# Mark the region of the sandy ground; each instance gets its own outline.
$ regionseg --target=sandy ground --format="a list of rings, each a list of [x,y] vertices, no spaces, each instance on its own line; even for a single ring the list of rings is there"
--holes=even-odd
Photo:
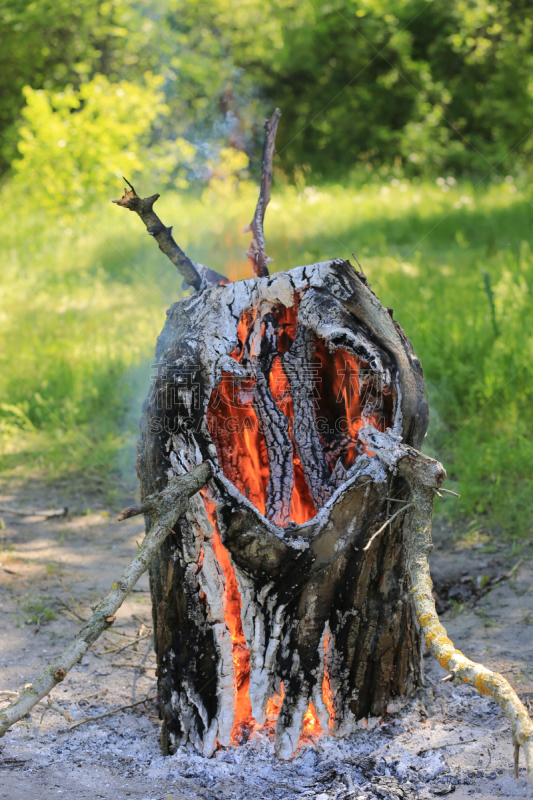
[[[58,712],[37,708],[0,740],[0,798],[40,800],[57,797],[163,800],[241,798],[313,798],[317,800],[356,800],[360,798],[410,798],[420,800],[452,794],[456,798],[533,797],[522,767],[518,783],[512,776],[512,747],[508,723],[498,706],[469,687],[440,682],[445,673],[431,657],[426,657],[426,686],[405,708],[382,719],[371,720],[344,741],[323,738],[303,745],[290,763],[277,762],[269,739],[256,735],[245,747],[220,749],[212,760],[184,750],[165,758],[159,753],[154,661],[151,642],[151,608],[146,575],[117,614],[117,622],[52,693],[52,702],[77,721],[135,703],[135,707],[73,727]],[[86,616],[131,558],[143,533],[143,523],[137,518],[118,523],[104,508],[53,520],[0,514],[0,690],[17,691],[37,676],[70,641],[80,626],[77,615]],[[445,529],[437,531],[432,570],[445,625],[458,648],[506,676],[525,702],[533,706],[533,550],[518,553],[503,545],[497,552],[455,547]],[[39,504],[34,498],[4,490],[0,506],[50,508],[51,494]]]

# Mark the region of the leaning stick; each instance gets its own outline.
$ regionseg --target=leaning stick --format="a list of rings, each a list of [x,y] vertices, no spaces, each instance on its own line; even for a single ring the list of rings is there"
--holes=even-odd
[[[254,277],[265,277],[269,275],[268,262],[273,260],[266,257],[265,246],[265,241],[263,228],[265,212],[270,199],[270,193],[272,181],[273,169],[272,165],[275,147],[275,138],[281,112],[277,107],[272,117],[264,124],[266,132],[262,160],[262,174],[260,192],[252,222],[244,228],[243,232],[252,232],[253,238],[249,249],[246,253],[251,262]]]
[[[162,492],[148,497],[138,513],[149,513],[156,520],[143,542],[135,557],[112,587],[106,596],[96,607],[92,616],[82,628],[70,646],[56,658],[31,686],[25,689],[13,703],[0,713],[0,738],[16,722],[21,719],[64,678],[73,666],[80,661],[102,632],[108,629],[115,620],[115,615],[139,578],[147,569],[152,558],[169,535],[180,516],[187,510],[190,498],[204,486],[213,474],[210,462],[205,462],[190,472],[172,479]]]
[[[501,675],[471,660],[455,647],[438,618],[432,593],[432,583],[429,566],[429,556],[432,550],[431,525],[434,497],[434,489],[438,489],[446,477],[446,471],[440,463],[404,444],[393,434],[380,432],[368,425],[360,431],[360,436],[373,452],[407,481],[412,493],[412,503],[408,531],[409,570],[412,596],[418,620],[428,647],[437,658],[440,665],[451,673],[455,682],[467,682],[473,684],[480,694],[490,695],[501,707],[510,721],[515,752],[515,777],[518,778],[518,762],[519,746],[523,748],[525,754],[527,777],[533,785],[533,724],[526,709],[506,679]]]
[[[210,285],[218,285],[222,283],[227,283],[227,278],[210,269],[202,267],[203,276],[200,274],[195,264],[176,243],[172,235],[172,227],[166,227],[158,216],[153,210],[153,206],[160,196],[156,194],[146,198],[140,198],[131,184],[124,178],[130,189],[125,189],[123,197],[112,202],[137,214],[145,225],[149,234],[154,237],[160,249],[171,261],[189,284],[197,290],[203,289]]]

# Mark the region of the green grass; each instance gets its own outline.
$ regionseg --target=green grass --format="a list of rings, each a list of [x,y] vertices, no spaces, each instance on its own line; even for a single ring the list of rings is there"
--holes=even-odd
[[[531,533],[533,499],[533,369],[533,255],[531,249],[533,210],[529,195],[504,182],[473,188],[469,185],[412,184],[395,181],[396,185],[333,186],[275,189],[266,224],[267,250],[277,270],[355,252],[383,305],[392,306],[422,362],[430,399],[431,423],[425,450],[445,463],[450,479],[447,485],[461,492],[460,501],[439,501],[456,520],[477,519],[493,533],[514,537]],[[7,218],[0,228],[2,271],[0,319],[0,419],[2,423],[1,468],[6,475],[43,476],[65,482],[82,475],[83,487],[99,486],[120,496],[134,483],[133,456],[141,402],[148,385],[150,359],[169,304],[182,296],[181,280],[148,236],[137,217],[108,203],[84,216],[66,217],[59,208],[56,221],[22,206],[15,220]],[[252,216],[256,196],[247,188],[235,198],[204,200],[188,196],[167,196],[158,202],[160,215],[192,258],[238,279],[250,275],[244,253],[250,237],[239,233]]]

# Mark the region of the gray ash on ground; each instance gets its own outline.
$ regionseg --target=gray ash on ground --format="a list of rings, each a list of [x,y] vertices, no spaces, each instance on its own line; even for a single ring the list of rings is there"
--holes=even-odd
[[[246,745],[218,750],[210,760],[187,748],[165,758],[159,752],[159,724],[153,703],[68,730],[65,718],[48,711],[40,724],[42,709],[36,709],[0,740],[0,800],[48,800],[53,797],[81,800],[170,800],[345,800],[399,798],[422,800],[450,796],[456,800],[500,798],[533,798],[533,790],[526,781],[523,759],[518,783],[513,779],[513,749],[508,721],[497,705],[468,686],[440,682],[447,673],[429,656],[424,659],[427,686],[401,710],[392,708],[385,719],[370,719],[345,740],[326,737],[300,748],[292,762],[277,761],[269,738],[254,736]],[[85,612],[100,599],[135,552],[144,524],[136,518],[118,524],[100,511],[68,519],[6,521],[0,572],[0,689],[18,690],[34,678],[64,649],[79,629],[80,621],[63,604],[74,608],[58,578],[70,589]],[[531,710],[533,650],[533,558],[524,551],[500,551],[496,556],[479,549],[455,548],[447,531],[435,531],[437,546],[431,564],[435,585],[469,585],[462,577],[494,576],[477,602],[451,603],[442,620],[456,646],[470,657],[504,674]],[[155,690],[154,654],[149,637],[117,654],[112,652],[151,626],[151,606],[146,575],[119,611],[114,627],[52,693],[52,700],[80,720],[82,712],[95,716],[141,699]],[[55,614],[38,625],[36,619],[48,610]],[[499,572],[513,575],[497,583]]]
[[[190,747],[180,747],[174,755],[162,757],[157,746],[158,724],[145,713],[127,712],[67,731],[64,719],[48,713],[39,727],[40,713],[19,726],[4,739],[0,756],[0,797],[42,800],[68,793],[74,779],[77,799],[99,797],[121,799],[135,796],[144,800],[214,800],[240,798],[252,800],[384,800],[424,800],[453,794],[457,797],[533,797],[523,777],[517,784],[511,776],[512,756],[508,723],[498,707],[470,687],[439,682],[440,667],[433,664],[427,675],[427,687],[403,709],[385,719],[370,719],[344,740],[325,736],[301,746],[292,761],[281,762],[275,757],[272,739],[264,734],[254,734],[245,745],[218,749],[212,758],[204,758]],[[64,693],[60,704],[76,718],[82,718],[74,699],[85,676],[78,674],[75,687]],[[88,660],[82,671],[90,679],[101,669],[95,658]],[[91,715],[103,713],[109,704],[98,697],[91,703]]]

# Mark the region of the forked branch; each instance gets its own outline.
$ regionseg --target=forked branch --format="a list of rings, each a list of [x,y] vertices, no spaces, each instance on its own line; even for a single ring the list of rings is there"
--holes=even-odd
[[[189,505],[189,499],[205,485],[212,475],[212,468],[208,461],[184,475],[173,478],[162,492],[148,497],[142,507],[134,507],[136,513],[151,513],[156,520],[135,557],[112,587],[106,596],[96,607],[93,614],[67,649],[57,657],[32,685],[24,690],[13,703],[0,713],[0,738],[16,722],[21,719],[64,678],[73,666],[81,660],[90,647],[103,632],[113,624],[116,613],[141,575],[146,571],[151,560],[164,541],[170,534],[180,516],[185,513]],[[124,512],[119,519],[134,515]]]
[[[171,261],[189,284],[197,290],[203,289],[211,285],[217,285],[228,282],[226,278],[212,270],[194,263],[177,244],[172,235],[172,227],[166,227],[152,208],[160,195],[156,194],[143,199],[138,196],[133,186],[124,178],[130,189],[125,189],[123,197],[112,202],[138,214],[145,225],[149,234],[156,240],[160,249]],[[201,268],[201,275],[196,266]]]
[[[265,277],[269,275],[268,262],[273,260],[266,256],[263,226],[266,208],[269,202],[273,171],[273,159],[275,148],[275,139],[281,112],[277,107],[274,114],[265,124],[266,135],[263,149],[262,166],[262,174],[260,192],[254,216],[252,221],[242,232],[252,231],[253,238],[249,249],[246,253],[251,262],[254,277]]]
[[[490,695],[501,707],[510,721],[515,752],[515,776],[518,777],[518,749],[520,745],[524,750],[528,778],[533,785],[533,724],[526,709],[506,679],[501,675],[469,659],[456,649],[438,618],[433,597],[429,565],[429,556],[433,548],[431,536],[431,524],[435,492],[446,477],[446,471],[440,463],[402,443],[399,437],[389,431],[382,433],[367,425],[360,433],[361,438],[377,456],[407,481],[412,493],[412,506],[410,510],[408,541],[409,570],[412,596],[418,620],[424,634],[427,645],[436,657],[440,665],[451,673],[455,681],[472,683],[481,694]]]

